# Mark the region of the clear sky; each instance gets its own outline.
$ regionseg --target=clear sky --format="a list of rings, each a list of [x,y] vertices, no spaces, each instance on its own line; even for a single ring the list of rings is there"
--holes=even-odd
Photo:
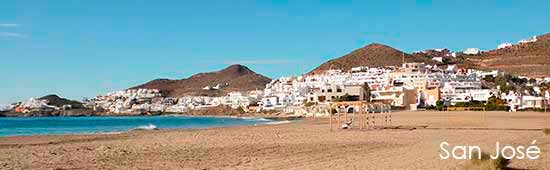
[[[0,8],[0,105],[53,93],[76,100],[130,87],[158,78],[181,79],[196,73],[221,69],[232,63],[241,63],[261,74],[274,78],[286,75],[297,75],[310,70],[329,59],[341,56],[355,49],[373,42],[383,43],[407,52],[431,48],[449,48],[453,50],[460,50],[470,47],[491,49],[503,42],[513,42],[550,31],[550,2],[539,0],[456,0],[351,1],[347,0],[295,1],[252,1],[164,0],[160,1],[140,0],[3,0]]]

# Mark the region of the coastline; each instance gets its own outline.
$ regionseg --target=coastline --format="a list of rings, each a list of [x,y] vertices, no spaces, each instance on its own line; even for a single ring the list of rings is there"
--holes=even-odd
[[[253,117],[258,118],[281,119],[285,119],[287,116],[289,120],[294,118],[292,117],[303,117],[301,116],[294,116],[290,115],[290,116],[286,115],[280,116],[269,113],[251,113],[247,112],[239,114],[226,114],[228,115],[220,114],[196,114],[199,112],[186,112],[180,113],[164,112],[160,112],[148,114],[120,114],[99,112],[93,113],[68,114],[59,114],[37,113],[27,113],[5,112],[0,112],[0,118],[3,117],[87,117],[91,116],[106,117],[122,117],[126,116],[130,117],[137,116],[135,117],[144,116],[144,117],[151,116],[191,116],[214,117]]]
[[[52,112],[35,112],[25,113],[9,112],[0,112],[0,118],[3,117],[80,117],[99,116],[103,117],[134,116],[207,116],[230,117],[247,117],[264,118],[276,120],[283,119],[285,120],[290,119],[292,120],[297,118],[292,115],[285,114],[278,112],[246,112],[242,110],[236,109],[226,106],[215,106],[217,107],[212,107],[190,110],[183,112],[146,112],[124,113],[116,113],[96,111],[88,109],[57,110]]]
[[[10,119],[5,120],[8,127],[12,126],[14,127],[28,129],[23,131],[13,132],[6,129],[2,130],[0,127],[0,137],[29,136],[33,136],[52,135],[56,136],[65,135],[91,135],[114,134],[126,133],[136,131],[176,130],[195,129],[202,129],[214,127],[223,127],[260,125],[267,124],[279,124],[288,123],[301,119],[301,117],[287,116],[282,117],[264,116],[231,116],[209,115],[186,115],[178,114],[176,115],[170,114],[164,115],[132,116],[87,116],[82,119],[73,116],[63,117],[41,117],[47,120],[39,119],[24,120],[27,118],[36,118],[34,117],[15,117],[14,121],[21,121],[29,123],[38,121],[59,122],[58,124],[67,124],[69,120],[73,120],[69,122],[78,121],[85,124],[93,120],[109,121],[110,123],[98,125],[103,128],[98,128],[94,125],[88,125],[80,126],[75,124],[61,127],[53,127],[48,130],[33,130],[32,126],[17,127],[14,123],[10,123]],[[130,122],[135,125],[127,125],[123,128],[116,126],[110,126],[107,124],[118,124],[119,120],[123,124]],[[206,120],[219,123],[209,123],[205,124],[199,122],[203,122]],[[65,129],[75,128],[80,130],[65,130],[59,131],[60,128]],[[177,121],[180,123],[164,123],[164,121]],[[136,120],[141,120],[140,123],[133,122]],[[157,128],[158,125],[163,128]],[[3,122],[1,117],[0,122]],[[199,123],[194,123],[196,121]]]
[[[22,135],[10,136],[0,136],[0,149],[4,147],[27,145],[48,145],[71,142],[80,141],[89,141],[105,139],[121,139],[129,136],[133,136],[147,134],[185,132],[190,132],[210,130],[232,128],[242,128],[264,126],[273,126],[294,123],[299,121],[292,121],[284,119],[284,120],[277,121],[273,120],[272,122],[282,122],[274,124],[266,123],[243,125],[221,126],[200,127],[196,128],[175,128],[159,129],[149,130],[131,129],[126,131],[108,132],[86,133],[53,134]],[[243,117],[221,116],[194,116],[196,117],[207,117],[230,118],[257,118],[255,117]],[[192,116],[194,115],[183,115],[186,116]],[[37,141],[41,141],[46,140],[42,142],[35,142]]]
[[[249,126],[216,127],[197,129],[188,129],[145,131],[135,131],[119,134],[69,135],[14,137],[0,138],[0,168],[13,169],[177,169],[185,168],[198,169],[367,169],[459,169],[469,162],[465,160],[440,160],[438,156],[439,143],[445,141],[454,145],[461,144],[478,145],[488,151],[494,151],[494,142],[513,145],[529,145],[532,140],[536,140],[543,153],[540,159],[534,161],[524,160],[512,160],[509,167],[523,169],[545,169],[550,163],[550,156],[546,156],[550,148],[550,136],[540,131],[506,130],[498,130],[511,127],[521,129],[550,128],[550,114],[531,112],[521,112],[510,114],[503,112],[485,112],[485,120],[480,112],[414,112],[400,112],[394,114],[394,126],[425,126],[429,128],[405,129],[366,130],[353,129],[329,131],[327,118],[307,119],[286,124]],[[468,128],[491,128],[496,130],[468,129]]]

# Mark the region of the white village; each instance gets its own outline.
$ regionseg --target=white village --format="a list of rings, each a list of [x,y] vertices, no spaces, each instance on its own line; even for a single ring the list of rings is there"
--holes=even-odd
[[[152,112],[171,113],[184,113],[199,109],[222,106],[229,106],[234,109],[239,109],[249,112],[275,112],[291,114],[298,116],[327,115],[326,109],[329,102],[340,100],[368,100],[386,104],[397,110],[442,109],[437,107],[461,106],[473,103],[486,106],[490,104],[496,105],[495,101],[490,101],[491,98],[498,99],[506,108],[499,108],[508,111],[546,109],[550,98],[549,90],[545,90],[540,86],[550,83],[550,78],[531,78],[524,76],[512,77],[503,72],[497,70],[485,71],[460,68],[456,65],[413,63],[406,63],[404,59],[400,67],[391,66],[383,67],[355,67],[350,70],[331,69],[319,74],[306,74],[299,76],[291,76],[274,79],[262,89],[247,91],[235,91],[221,97],[195,96],[187,96],[176,98],[164,96],[159,89],[129,89],[110,93],[82,100],[84,107],[100,112],[107,112],[117,114],[144,114]],[[2,110],[15,110],[15,112],[26,112],[62,109],[72,107],[68,106],[58,107],[48,105],[47,101],[33,99],[13,104]],[[227,84],[213,84],[202,89],[208,91],[222,90]],[[469,48],[460,53],[468,55],[484,52],[476,48]],[[519,45],[538,41],[536,36],[529,39],[518,41]],[[523,83],[521,88],[515,88],[516,84],[510,84],[510,79],[518,80]],[[514,47],[512,43],[499,44],[498,49]],[[495,82],[491,88],[483,85],[484,81]],[[456,57],[457,52],[449,53],[444,57]],[[442,63],[442,57],[434,57],[433,60]],[[487,109],[500,109],[495,106]],[[445,49],[433,49],[440,52]],[[369,99],[364,98],[369,95]]]

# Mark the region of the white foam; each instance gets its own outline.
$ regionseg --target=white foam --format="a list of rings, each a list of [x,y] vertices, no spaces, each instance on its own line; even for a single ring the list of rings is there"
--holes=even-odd
[[[152,124],[148,124],[148,125],[137,126],[139,127],[132,129],[135,130],[156,130],[158,129],[156,125]]]

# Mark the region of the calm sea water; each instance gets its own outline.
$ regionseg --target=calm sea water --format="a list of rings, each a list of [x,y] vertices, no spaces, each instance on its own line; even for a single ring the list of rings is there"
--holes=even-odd
[[[218,127],[244,125],[262,124],[272,122],[271,120],[256,118],[241,118],[219,117],[198,117],[176,116],[152,116],[148,117],[26,117],[22,118],[16,117],[0,118],[0,136],[20,136],[33,135],[56,134],[76,134],[99,133],[122,132],[141,127],[147,126],[151,124],[160,129],[178,129],[195,128]]]

